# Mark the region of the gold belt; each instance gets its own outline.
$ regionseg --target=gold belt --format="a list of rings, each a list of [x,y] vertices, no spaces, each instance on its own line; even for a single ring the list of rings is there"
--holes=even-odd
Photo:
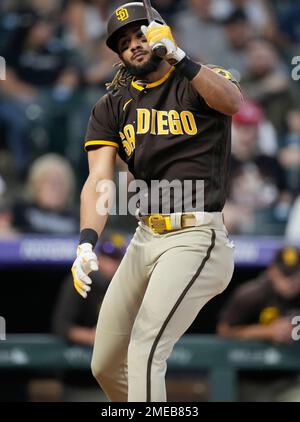
[[[153,214],[151,215],[143,216],[141,219],[143,223],[147,225],[153,232],[158,234],[162,234],[166,232],[174,230],[171,223],[171,215]],[[181,228],[194,227],[196,224],[196,217],[192,214],[181,214]]]

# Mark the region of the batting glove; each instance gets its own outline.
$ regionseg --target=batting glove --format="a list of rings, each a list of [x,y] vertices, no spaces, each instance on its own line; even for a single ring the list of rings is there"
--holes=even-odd
[[[165,46],[167,52],[164,58],[166,60],[171,64],[174,65],[180,62],[186,55],[186,54],[183,50],[179,48],[174,39],[171,30],[170,26],[160,24],[154,21],[152,21],[148,26],[142,25],[141,29],[146,38],[148,43],[153,52],[156,46],[161,45]]]
[[[93,251],[93,246],[89,243],[83,243],[78,246],[77,251],[77,257],[74,262],[71,270],[73,277],[74,286],[76,290],[83,298],[87,298],[87,294],[91,289],[92,280],[88,275],[90,272],[98,270],[98,260],[96,255]]]

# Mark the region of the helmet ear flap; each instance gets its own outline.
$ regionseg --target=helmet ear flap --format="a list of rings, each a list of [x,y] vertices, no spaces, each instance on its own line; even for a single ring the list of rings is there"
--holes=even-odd
[[[117,47],[118,35],[119,31],[128,25],[132,23],[148,24],[148,22],[145,8],[143,3],[139,2],[133,2],[131,3],[127,3],[119,7],[113,12],[108,21],[107,28],[107,36],[106,43],[108,47],[118,54],[119,54]],[[165,24],[164,20],[156,10],[152,8],[154,20],[162,24]]]

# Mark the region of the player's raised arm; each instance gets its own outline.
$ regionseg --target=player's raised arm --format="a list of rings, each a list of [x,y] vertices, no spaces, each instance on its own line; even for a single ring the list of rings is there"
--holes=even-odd
[[[241,93],[237,85],[233,83],[231,73],[218,67],[210,68],[204,65],[197,63],[188,57],[184,51],[178,47],[173,37],[170,27],[166,25],[162,25],[156,22],[152,22],[148,27],[142,25],[142,30],[146,37],[148,42],[153,50],[157,44],[166,46],[167,53],[164,59],[174,66],[183,76],[190,80],[194,88],[204,99],[210,107],[222,113],[230,116],[236,113],[239,109],[242,98]]]
[[[79,294],[85,298],[90,289],[91,279],[87,274],[98,269],[98,260],[93,250],[102,231],[105,226],[108,215],[108,206],[105,207],[109,194],[108,188],[110,181],[113,181],[116,155],[116,148],[109,146],[105,146],[88,152],[89,170],[89,175],[85,183],[81,193],[80,220],[80,228],[81,228],[79,245],[77,251],[77,257],[72,267],[73,280],[75,288]],[[98,201],[104,205],[99,213],[97,206]],[[105,187],[101,189],[101,184]]]
[[[242,97],[240,90],[232,81],[232,75],[228,71],[216,67],[211,69],[207,66],[201,65],[201,68],[191,82],[196,91],[201,95],[210,107],[222,113],[230,116],[238,112],[241,103]]]

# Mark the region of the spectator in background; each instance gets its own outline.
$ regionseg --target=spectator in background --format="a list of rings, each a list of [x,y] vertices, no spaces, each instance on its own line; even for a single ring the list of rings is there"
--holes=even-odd
[[[218,58],[222,53],[224,46],[224,35],[222,29],[212,15],[212,0],[189,0],[187,2],[188,8],[175,15],[175,24],[174,31],[182,46],[182,47],[191,57],[204,63],[209,63],[223,65]],[[205,53],[203,47],[205,45]]]
[[[237,80],[241,80],[241,75],[245,74],[247,63],[245,50],[249,41],[254,35],[254,31],[243,9],[235,9],[222,21],[224,32],[224,36],[225,46],[218,58],[214,59],[221,65],[227,69],[232,70]]]
[[[19,29],[24,28],[29,24],[30,19],[30,14],[34,13],[39,16],[50,17],[59,24],[61,23],[60,16],[63,8],[62,7],[64,0],[26,0],[22,1],[18,0],[1,0],[0,9],[0,51],[3,56],[3,49]]]
[[[112,66],[116,63],[119,62],[119,58],[112,50],[108,49],[105,42],[106,38],[102,37],[102,38],[98,40],[97,45],[94,46],[94,53],[92,57],[86,58],[86,64],[84,72],[84,81],[88,87],[91,87],[94,91],[96,87],[100,88],[96,92],[97,98],[99,98],[101,91],[104,96],[106,88],[105,84],[114,76],[115,70]]]
[[[240,125],[247,125],[249,129],[252,125],[257,126],[256,130],[257,140],[257,151],[265,155],[270,156],[276,156],[278,153],[278,142],[276,132],[274,127],[270,121],[266,119],[263,110],[256,102],[244,97],[244,101],[241,107],[240,112],[235,118],[233,124],[232,132],[233,140],[234,145],[238,140]]]
[[[288,132],[284,138],[282,147],[279,154],[279,159],[286,172],[287,178],[287,184],[290,190],[296,194],[300,191],[300,109],[295,109],[288,112],[287,118]]]
[[[256,39],[249,42],[247,50],[247,71],[242,80],[243,90],[248,97],[257,102],[262,106],[267,117],[272,123],[278,132],[279,136],[282,136],[286,129],[286,116],[288,111],[293,108],[296,101],[296,93],[289,74],[286,68],[281,60],[275,48],[269,41]]]
[[[50,87],[54,85],[70,78],[70,73],[73,73],[74,80],[73,84],[69,81],[70,87],[76,86],[76,73],[74,67],[70,61],[68,63],[68,54],[64,47],[55,36],[57,24],[52,17],[38,15],[34,12],[24,12],[24,25],[17,30],[13,38],[4,55],[8,66],[7,91],[13,95],[18,93],[15,87],[10,86],[13,82],[26,85],[28,89],[20,91],[19,95],[23,94],[27,97],[29,95],[34,94],[34,88],[39,88]]]
[[[16,170],[20,177],[23,177],[30,159],[29,152],[33,148],[29,141],[29,134],[30,122],[42,115],[44,116],[43,126],[53,124],[54,118],[59,113],[65,120],[68,110],[65,106],[67,101],[71,99],[78,84],[78,72],[73,58],[70,53],[55,35],[58,23],[50,16],[39,16],[34,12],[26,10],[19,14],[21,22],[12,35],[3,53],[7,63],[6,80],[0,84],[0,123],[4,123],[6,127],[7,146],[10,150],[13,158]],[[54,136],[57,140],[63,128],[62,123]],[[63,103],[64,107],[58,107]]]
[[[5,238],[9,237],[14,234],[14,231],[12,227],[12,215],[11,210],[9,206],[5,197],[6,195],[6,191],[7,187],[5,181],[0,172],[0,237],[5,237]]]
[[[18,0],[1,0],[0,11],[8,12],[15,11],[19,9],[30,8],[37,11],[46,13],[53,12],[59,10],[61,5],[64,0],[24,0],[22,1]]]
[[[278,10],[278,24],[280,32],[280,38],[282,39],[281,44],[285,42],[285,46],[290,47],[287,52],[291,55],[298,55],[299,51],[300,37],[300,6],[298,1],[290,2],[286,2],[279,2],[285,4],[282,11]]]
[[[86,160],[83,161],[81,145],[81,140],[84,135],[91,108],[106,91],[105,83],[113,78],[115,72],[113,65],[120,60],[117,55],[107,48],[106,43],[106,31],[107,17],[111,5],[108,0],[67,0],[65,3],[64,18],[64,41],[69,45],[77,50],[80,57],[81,75],[81,90],[80,105],[73,114],[68,142],[68,147],[64,152],[77,169],[76,176],[80,186],[85,179],[87,170],[86,164]]]
[[[294,247],[287,246],[277,252],[271,264],[263,274],[256,279],[237,288],[222,312],[217,329],[218,334],[222,336],[245,340],[255,339],[269,341],[276,344],[292,344],[292,320],[293,316],[300,315],[300,251]],[[294,374],[272,374],[271,380],[265,372],[253,375],[249,374],[241,384],[241,401],[300,401],[300,381]]]
[[[241,9],[245,14],[250,24],[253,28],[257,35],[268,37],[268,38],[273,36],[275,29],[275,24],[273,15],[272,10],[267,0],[213,0],[213,14],[217,20],[221,20],[225,19],[236,9]]]
[[[125,252],[127,245],[125,237],[119,233],[115,232],[104,237],[102,242],[97,251],[99,258],[99,271],[93,273],[93,286],[87,298],[84,300],[74,291],[71,274],[64,280],[59,293],[53,314],[52,324],[54,333],[73,343],[91,347],[94,343],[95,331],[97,321],[100,307],[105,293],[113,276],[117,269]],[[64,401],[106,401],[99,388],[90,374],[70,374],[64,381],[64,389],[63,397]]]
[[[109,7],[108,0],[68,0],[65,12],[65,21],[67,26],[68,38],[70,43],[77,47],[86,49],[89,45],[103,36],[106,32],[106,25],[109,13]]]
[[[13,207],[13,226],[19,231],[23,233],[66,234],[76,233],[78,230],[78,219],[77,214],[71,209],[72,205],[74,190],[74,175],[71,167],[69,163],[66,159],[55,154],[48,154],[41,157],[35,161],[30,169],[27,185],[27,196],[16,201]]]
[[[178,11],[184,9],[186,5],[186,1],[178,0],[152,0],[151,3],[154,8],[159,11],[159,12],[168,23],[169,26],[172,26],[176,24],[175,20],[174,22],[174,17]]]
[[[0,237],[7,238],[12,237],[10,236],[14,235],[14,231],[12,227],[12,216],[10,208],[7,204],[3,203],[0,199]],[[1,184],[1,179],[0,182]]]
[[[233,135],[231,166],[231,173],[229,185],[229,197],[224,209],[225,218],[228,229],[231,233],[248,234],[277,234],[282,230],[287,218],[291,198],[285,187],[285,175],[277,159],[261,152],[258,141],[259,129],[263,116],[261,108],[251,101],[245,101],[242,105],[239,112],[233,116]]]
[[[16,192],[16,181],[14,175],[14,169],[12,168],[11,157],[7,152],[0,149],[0,237],[10,237],[16,233],[12,226],[12,219],[11,202],[13,199]]]
[[[255,29],[257,33],[268,38],[272,38],[276,29],[276,25],[274,19],[273,12],[268,0],[232,0],[235,7],[242,8],[245,12],[251,24]]]
[[[15,233],[15,232],[12,226],[12,215],[11,208],[8,201],[8,187],[6,179],[7,174],[3,170],[3,158],[5,159],[7,157],[3,157],[1,151],[0,152],[0,236],[5,238],[9,237]]]
[[[24,7],[25,6],[26,6],[30,8],[40,15],[48,16],[50,15],[54,16],[58,16],[61,11],[62,11],[62,6],[65,0],[26,0],[22,2]]]

